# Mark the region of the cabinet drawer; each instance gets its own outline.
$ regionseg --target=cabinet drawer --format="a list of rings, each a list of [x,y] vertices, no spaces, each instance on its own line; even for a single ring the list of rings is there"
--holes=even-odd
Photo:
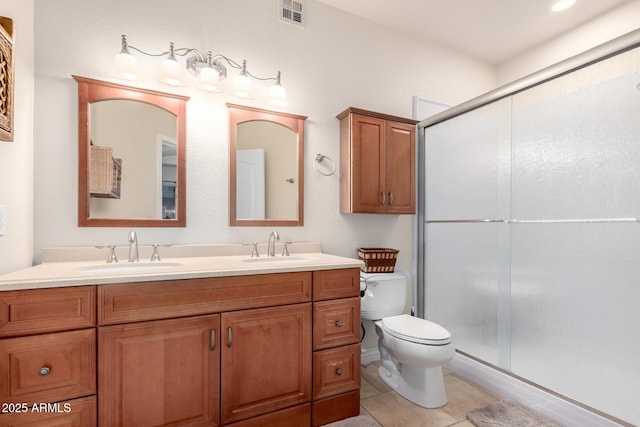
[[[311,300],[311,272],[297,272],[291,273],[210,278],[104,285],[98,286],[98,322],[102,325],[205,314],[234,310],[307,302]]]
[[[360,278],[359,269],[355,268],[351,269],[313,271],[313,297],[314,301],[342,298],[353,297],[359,296],[360,288]]]
[[[314,321],[313,332],[314,350],[324,349],[342,345],[358,343],[360,339],[360,297],[329,301],[316,302],[313,307]]]
[[[0,337],[14,336],[56,331],[85,328],[95,326],[95,312],[96,290],[94,286],[85,286],[81,287],[74,287],[26,290],[0,292]]]
[[[313,356],[313,400],[318,399],[345,392],[359,389],[360,385],[360,344],[354,344],[348,346],[315,352]]]
[[[0,360],[8,362],[0,364],[0,402],[51,402],[94,394],[96,390],[96,334],[94,328],[77,331],[56,333],[0,340]]]
[[[59,427],[63,426],[80,427],[93,427],[97,425],[96,414],[96,396],[76,399],[52,404],[48,404],[46,410],[38,404],[38,410],[32,410],[33,406],[29,406],[27,412],[9,413],[0,415],[0,427]]]

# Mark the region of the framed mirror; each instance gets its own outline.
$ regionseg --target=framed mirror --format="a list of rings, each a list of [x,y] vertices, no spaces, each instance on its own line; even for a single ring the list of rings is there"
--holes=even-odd
[[[229,127],[230,167],[230,198],[229,205],[231,226],[303,226],[303,186],[304,124],[307,117],[232,104],[227,104],[230,121]]]
[[[78,86],[78,226],[86,227],[186,227],[186,103],[190,97],[125,86],[115,83],[74,76]]]

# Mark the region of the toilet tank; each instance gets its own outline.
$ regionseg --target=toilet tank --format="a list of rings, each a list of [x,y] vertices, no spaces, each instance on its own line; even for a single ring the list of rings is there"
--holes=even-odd
[[[403,314],[405,309],[408,305],[407,300],[409,280],[407,274],[401,271],[397,271],[393,273],[360,273],[360,287],[364,294],[361,298],[361,318],[364,320],[377,320],[394,315]]]

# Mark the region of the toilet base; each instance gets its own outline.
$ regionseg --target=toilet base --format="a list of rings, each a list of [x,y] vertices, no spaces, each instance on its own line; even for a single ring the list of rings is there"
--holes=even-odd
[[[444,406],[447,402],[442,369],[440,366],[428,368],[420,367],[412,367],[404,364],[400,364],[398,374],[396,369],[390,370],[383,365],[379,367],[378,374],[381,380],[388,386],[402,396],[416,404],[429,409],[438,408]]]

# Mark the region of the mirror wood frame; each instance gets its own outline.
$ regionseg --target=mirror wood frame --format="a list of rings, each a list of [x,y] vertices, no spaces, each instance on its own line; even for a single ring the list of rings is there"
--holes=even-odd
[[[229,115],[229,226],[303,226],[304,216],[304,125],[307,116],[279,112],[235,104],[227,103]],[[236,171],[237,129],[237,125],[250,121],[266,121],[276,123],[286,127],[293,131],[297,136],[297,193],[298,197],[297,204],[298,218],[293,220],[271,219],[237,219],[237,194]]]
[[[132,87],[110,82],[72,75],[78,86],[78,227],[186,227],[186,103],[190,98],[186,96],[166,93],[147,89]],[[177,178],[176,193],[177,202],[175,219],[147,218],[91,218],[89,210],[90,196],[89,192],[90,156],[91,133],[90,126],[90,109],[91,103],[106,100],[129,100],[143,102],[163,109],[176,116],[177,155],[176,174]]]

